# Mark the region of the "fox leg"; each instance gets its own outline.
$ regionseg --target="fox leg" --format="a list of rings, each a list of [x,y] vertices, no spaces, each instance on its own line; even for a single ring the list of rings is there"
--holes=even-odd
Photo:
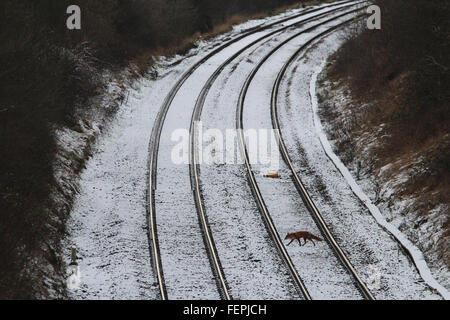
[[[299,246],[302,246],[300,239],[300,238],[297,239],[299,243]]]
[[[296,239],[292,239],[288,244],[287,246],[288,246]]]

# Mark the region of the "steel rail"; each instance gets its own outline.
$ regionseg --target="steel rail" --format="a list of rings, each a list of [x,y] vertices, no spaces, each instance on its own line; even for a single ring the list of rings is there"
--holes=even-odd
[[[280,150],[283,158],[292,173],[293,180],[304,202],[311,213],[317,225],[339,259],[354,278],[360,290],[366,299],[373,300],[375,299],[366,285],[360,277],[332,234],[326,223],[297,173],[294,167],[284,142],[279,124],[277,103],[280,84],[288,68],[299,56],[306,49],[319,38],[324,36],[334,30],[327,30],[327,31],[310,40],[301,47],[298,50],[284,65],[278,75],[273,87],[271,99],[271,115],[273,128],[276,134]]]
[[[353,2],[351,5],[343,6],[312,17],[282,28],[261,37],[242,48],[220,65],[205,83],[197,99],[192,115],[190,127],[190,169],[191,183],[194,194],[194,197],[204,238],[204,240],[210,254],[212,267],[218,281],[218,288],[221,296],[228,300],[232,299],[231,298],[224,274],[213,238],[209,226],[202,198],[202,194],[200,186],[199,175],[197,136],[198,134],[196,124],[201,119],[201,115],[206,98],[210,89],[215,81],[223,70],[228,65],[240,55],[247,50],[259,42],[271,36],[294,26],[301,25],[346,8],[350,6],[354,6]]]
[[[148,174],[147,203],[147,215],[148,235],[153,268],[157,278],[161,299],[166,300],[168,299],[161,259],[157,229],[155,202],[155,192],[157,184],[157,160],[162,129],[167,114],[171,104],[179,90],[186,81],[193,73],[197,69],[210,58],[231,45],[251,35],[268,29],[278,24],[300,17],[304,15],[351,2],[351,0],[337,3],[312,9],[304,10],[297,14],[260,27],[251,28],[239,36],[229,41],[210,52],[188,69],[174,85],[166,96],[155,120],[155,124],[152,130],[149,146]]]
[[[274,224],[268,209],[264,201],[250,164],[247,148],[243,132],[243,112],[245,99],[250,85],[256,74],[263,64],[277,51],[290,41],[300,35],[313,30],[327,23],[349,14],[362,10],[363,9],[359,8],[334,17],[302,31],[290,37],[279,44],[266,55],[252,71],[246,80],[240,94],[237,108],[236,119],[236,125],[238,132],[241,152],[243,156],[248,173],[248,177],[251,188],[264,219],[264,220],[279,251],[282,255],[298,287],[306,300],[311,300],[311,297],[306,287],[300,277],[284,245]],[[316,39],[325,34],[340,27],[353,20],[353,18],[351,19],[332,27],[325,32],[323,32],[313,38]]]

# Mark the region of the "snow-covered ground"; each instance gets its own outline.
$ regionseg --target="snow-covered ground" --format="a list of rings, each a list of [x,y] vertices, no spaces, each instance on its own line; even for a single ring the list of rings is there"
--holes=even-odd
[[[339,33],[335,33],[317,45],[305,55],[301,56],[290,68],[280,90],[282,98],[279,109],[282,128],[285,142],[294,161],[297,170],[328,225],[353,264],[365,281],[371,283],[377,276],[380,280],[378,285],[372,286],[372,293],[379,299],[437,299],[441,297],[430,290],[396,241],[379,226],[369,211],[354,193],[348,183],[324,151],[315,127],[314,112],[311,104],[310,89],[311,78],[321,64],[332,52],[338,48],[343,38]]]
[[[253,20],[235,27],[232,31],[211,40],[197,42],[198,47],[186,55],[160,59],[157,67],[160,77],[156,82],[144,77],[136,89],[130,88],[129,98],[101,136],[92,151],[94,155],[89,161],[80,178],[80,191],[77,197],[67,225],[68,235],[64,243],[66,254],[64,258],[68,264],[72,245],[77,248],[81,275],[81,287],[68,293],[72,299],[155,299],[158,291],[156,280],[151,268],[146,225],[146,203],[148,143],[155,118],[161,104],[169,89],[186,69],[220,44],[250,28],[274,22],[301,11],[297,9],[266,19]],[[181,215],[179,221],[183,219],[188,227],[196,228],[197,220],[190,190],[187,166],[176,168],[168,174],[177,178],[169,185],[170,177],[163,177],[165,162],[160,160],[161,167],[158,182],[168,186],[158,185],[157,204],[159,234],[167,234],[165,242],[161,241],[161,251],[166,250],[167,259],[163,260],[169,292],[173,298],[218,298],[208,262],[205,258],[201,235],[197,233],[192,237],[189,229],[181,230],[187,237],[180,237],[174,224],[178,220],[168,220],[169,224],[164,223],[164,219],[178,208]],[[234,51],[265,33],[259,33],[243,40],[200,69],[191,82],[197,89],[220,62]],[[192,101],[180,100],[183,120],[176,118],[177,114],[164,130],[162,137],[170,139],[170,125],[180,128],[185,127],[191,112],[196,94],[188,88],[187,95]],[[177,249],[182,250],[181,243],[187,250],[185,258],[193,253],[203,259],[197,266],[189,267],[189,260],[184,260],[182,265],[170,259],[176,257],[171,251]],[[185,188],[170,189],[178,179],[178,172],[183,172]],[[197,290],[188,287],[198,280],[207,284],[209,291],[205,291],[200,282]],[[178,195],[180,190],[184,190],[179,202],[174,203],[173,191]],[[169,140],[161,143],[168,151],[173,143]],[[170,281],[181,290],[177,293],[170,290]],[[190,240],[198,247],[192,247],[183,242]],[[307,18],[310,14],[293,20],[292,23]],[[162,148],[161,157],[167,156]],[[64,141],[73,140],[64,136]],[[189,272],[197,277],[191,278]],[[186,282],[184,287],[180,282]],[[182,216],[190,213],[189,217]]]
[[[315,247],[310,245],[300,248],[296,245],[288,247],[288,251],[313,299],[358,299],[362,298],[350,275],[346,271],[325,242],[321,242]],[[294,39],[270,57],[257,73],[249,89],[244,108],[244,129],[249,128],[259,129],[264,128],[268,129],[272,128],[270,109],[271,91],[278,73],[285,63],[296,51],[301,45],[317,34],[352,17],[350,14],[318,28],[312,32],[304,34]],[[282,162],[279,171],[281,179],[268,179],[258,174],[257,179],[262,194],[278,230],[282,237],[289,233],[304,230],[320,235],[319,231],[308,211],[304,205],[290,177],[290,172]],[[252,167],[255,172],[260,172],[262,168],[256,165]]]
[[[407,235],[400,231],[400,227],[403,222],[401,218],[393,219],[391,211],[383,205],[376,205],[378,196],[369,177],[357,180],[354,176],[356,176],[355,168],[347,168],[338,156],[333,151],[333,142],[328,141],[323,125],[318,113],[319,105],[316,90],[318,76],[325,68],[325,59],[323,64],[317,68],[311,80],[310,88],[314,113],[314,119],[316,130],[320,138],[323,147],[326,153],[346,180],[357,197],[363,202],[377,222],[382,227],[388,232],[401,244],[411,257],[421,276],[427,284],[441,294],[446,300],[450,299],[450,294],[446,287],[449,273],[448,269],[444,267],[440,270],[431,270],[426,261],[423,253],[410,240]],[[340,104],[352,103],[351,99],[342,92],[337,93],[334,99],[340,99]],[[408,208],[408,204],[403,201],[398,201],[395,207],[400,212]],[[329,82],[320,87],[321,90],[329,90]],[[387,186],[385,195],[395,192]],[[442,215],[441,211],[437,210],[438,214]],[[325,126],[329,125],[324,120]],[[391,182],[389,186],[396,184]],[[375,195],[373,198],[368,195]]]
[[[210,40],[202,41],[184,57],[161,58],[157,67],[159,78],[155,81],[143,77],[138,87],[130,90],[129,98],[94,147],[93,154],[81,176],[80,189],[68,225],[68,236],[65,242],[68,262],[72,245],[78,249],[81,283],[80,288],[71,290],[70,299],[157,299],[159,291],[151,264],[146,225],[146,199],[148,168],[148,145],[155,118],[167,93],[184,71],[209,52],[228,39],[253,26],[272,22],[299,11],[292,10],[278,16],[246,23],[236,27],[231,32]],[[367,281],[378,272],[381,276],[381,285],[373,291],[377,298],[437,298],[423,283],[416,271],[395,242],[376,223],[366,208],[362,206],[338,171],[325,155],[314,127],[313,115],[309,95],[309,84],[314,70],[340,43],[339,37],[334,34],[295,64],[299,67],[288,70],[289,79],[283,83],[280,116],[284,137],[300,174],[333,232],[357,269]],[[181,88],[171,105],[162,130],[158,161],[156,200],[156,218],[163,270],[169,299],[219,299],[218,292],[202,237],[190,182],[188,164],[176,165],[171,160],[172,151],[179,141],[172,141],[172,133],[176,130],[189,128],[195,102],[205,82],[221,63],[244,46],[272,30],[251,35],[223,50],[198,68]],[[206,212],[232,297],[238,299],[299,299],[293,282],[264,225],[247,182],[245,168],[239,165],[205,165],[200,167],[200,178]],[[224,70],[212,87],[204,108],[202,118],[204,127],[222,130],[235,128],[235,113],[240,88],[251,70],[273,46],[300,30],[293,28],[251,48]],[[323,241],[315,247],[292,245],[287,248],[313,298],[352,299],[361,298],[351,279]],[[280,234],[306,229],[314,233],[319,233],[291,182],[286,169],[281,162],[281,180],[268,180],[258,176],[258,182]],[[319,30],[296,38],[271,58],[258,74],[250,88],[244,116],[244,128],[270,128],[270,94],[277,72],[290,55],[303,43]],[[318,13],[301,16],[291,22],[300,21]]]

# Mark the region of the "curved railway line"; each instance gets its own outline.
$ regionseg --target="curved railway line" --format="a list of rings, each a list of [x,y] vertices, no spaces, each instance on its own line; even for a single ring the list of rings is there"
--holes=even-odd
[[[302,34],[313,30],[326,23],[353,12],[360,11],[360,9],[356,9],[325,21],[300,32],[292,36],[285,40],[273,49],[262,59],[247,78],[241,91],[237,108],[236,127],[238,129],[240,145],[244,159],[248,174],[248,179],[258,205],[262,213],[267,226],[277,246],[289,268],[295,280],[306,299],[311,299],[294,265],[291,260],[287,251],[276,229],[255,178],[250,162],[243,131],[243,112],[246,95],[249,87],[253,79],[260,68],[270,57],[287,43]],[[361,279],[341,248],[340,248],[313,202],[295,171],[285,148],[281,135],[278,132],[278,140],[283,157],[288,164],[295,178],[295,183],[299,185],[300,194],[328,242],[345,267],[356,280],[359,288],[366,299],[375,299],[367,287]],[[276,98],[281,80],[287,68],[303,50],[310,46],[313,42],[327,34],[353,21],[353,18],[328,29],[320,33],[305,43],[285,65],[281,71],[275,85],[275,91],[272,95],[272,106],[276,106]],[[279,130],[278,122],[274,122],[274,129]],[[272,115],[276,114],[272,107]]]
[[[277,104],[278,100],[279,87],[288,67],[298,58],[300,54],[313,44],[317,40],[336,29],[335,27],[322,33],[311,39],[298,49],[284,65],[277,77],[273,87],[271,98],[271,113],[273,128],[276,133],[280,151],[284,160],[292,174],[293,181],[296,186],[299,193],[322,233],[332,248],[336,255],[355,280],[360,290],[366,299],[373,300],[375,299],[366,285],[360,277],[342,249],[336,241],[326,223],[308,192],[305,186],[299,177],[295,169],[282,137],[281,129],[279,124]],[[350,22],[349,20],[343,24]]]
[[[243,52],[264,39],[288,29],[320,18],[324,16],[360,3],[361,2],[347,1],[304,11],[292,16],[261,27],[252,28],[235,38],[215,49],[200,60],[187,70],[171,89],[165,99],[156,119],[152,132],[149,150],[149,170],[147,199],[148,203],[148,232],[152,262],[157,279],[161,300],[168,299],[164,278],[159,245],[156,220],[155,199],[157,172],[157,160],[161,134],[165,119],[171,104],[181,87],[192,74],[204,63],[213,56],[231,45],[248,36],[268,29],[278,24],[300,17],[304,15],[336,6],[339,7],[281,28],[264,35],[239,50],[229,58],[213,73],[204,86],[198,98],[192,115],[190,131],[190,176],[201,229],[213,272],[215,276],[219,292],[223,299],[232,299],[229,291],[209,226],[202,199],[200,187],[196,138],[197,132],[195,124],[200,119],[203,106],[207,95],[212,85],[224,68]],[[311,298],[308,292],[291,261],[271,219],[255,180],[249,161],[243,136],[240,136],[241,147],[249,174],[249,181],[267,226],[303,297],[307,300]],[[250,83],[260,66],[276,51],[291,40],[303,33],[308,32],[326,23],[362,9],[358,8],[333,17],[312,27],[307,28],[284,41],[273,50],[260,62],[247,79],[240,95],[237,113],[237,129],[242,129],[242,112],[245,95]],[[314,40],[352,20],[348,20],[322,33],[311,40],[299,49],[296,56]],[[330,233],[321,228],[328,241],[335,241],[330,244],[334,249],[334,243],[339,247]],[[284,72],[277,78],[278,86],[287,67],[296,58],[294,57],[285,65]],[[271,107],[276,109],[276,93],[274,88],[275,99]],[[315,207],[311,199],[312,206],[306,201],[310,209]],[[363,292],[364,284],[361,280],[360,288]],[[373,298],[370,294],[363,294],[367,298]],[[316,207],[317,215],[321,217]],[[345,260],[340,260],[347,266]],[[238,131],[242,135],[242,130]],[[340,251],[335,251],[337,255]],[[347,264],[352,268],[350,263]]]
[[[191,182],[194,192],[194,196],[202,227],[206,244],[209,251],[212,262],[214,273],[217,275],[219,291],[226,300],[231,298],[227,287],[225,278],[215,246],[214,241],[208,226],[207,219],[202,199],[199,178],[199,168],[197,150],[198,150],[197,141],[198,143],[196,126],[195,125],[196,121],[200,121],[202,110],[208,93],[213,84],[223,70],[228,65],[240,55],[247,50],[259,42],[275,34],[292,27],[293,24],[270,33],[260,38],[245,46],[229,58],[221,65],[216,70],[206,82],[197,100],[192,116],[190,128],[190,166]],[[301,291],[303,296],[310,298],[309,294],[297,273],[292,272],[297,286]],[[346,6],[304,20],[293,25],[304,24],[328,14],[347,8],[347,6]]]

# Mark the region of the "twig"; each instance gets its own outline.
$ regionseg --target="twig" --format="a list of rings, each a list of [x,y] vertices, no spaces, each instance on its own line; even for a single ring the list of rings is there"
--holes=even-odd
[[[445,71],[448,71],[449,68],[437,62],[435,58],[433,56],[429,55],[426,57],[434,64],[440,67]]]

